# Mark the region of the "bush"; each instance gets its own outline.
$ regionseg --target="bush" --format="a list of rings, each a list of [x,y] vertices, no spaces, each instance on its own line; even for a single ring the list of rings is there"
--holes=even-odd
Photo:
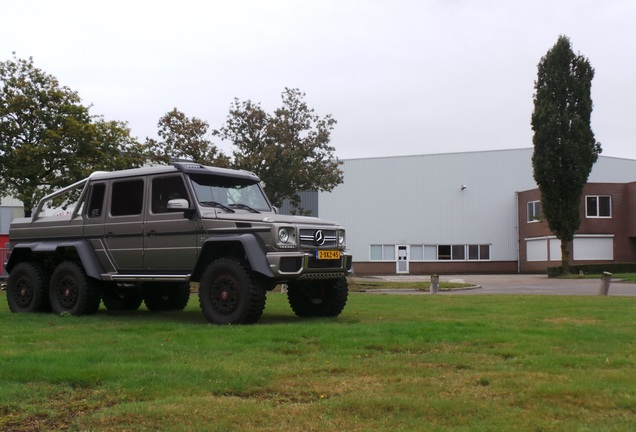
[[[570,265],[570,273],[575,274],[582,272],[585,274],[600,274],[604,272],[617,273],[636,273],[636,263],[608,263],[604,264],[597,264],[575,265]],[[557,277],[562,274],[562,269],[561,265],[556,267],[548,267],[547,272],[549,278]]]

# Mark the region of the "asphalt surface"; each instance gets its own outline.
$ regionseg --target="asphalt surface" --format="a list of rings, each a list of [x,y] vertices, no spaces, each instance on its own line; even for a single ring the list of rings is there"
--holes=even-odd
[[[440,282],[459,282],[471,284],[473,288],[448,291],[440,291],[438,295],[474,295],[497,294],[528,294],[551,295],[598,295],[601,287],[601,279],[561,279],[549,278],[545,275],[529,275],[512,274],[508,275],[439,275]],[[608,292],[608,296],[636,296],[636,283],[626,283],[616,279],[612,279]],[[381,280],[405,282],[412,281],[430,281],[430,276],[424,275],[393,275],[389,276],[355,277],[353,279],[366,280]],[[415,290],[400,290],[370,290],[366,292],[401,294],[421,294],[430,295],[429,293]]]

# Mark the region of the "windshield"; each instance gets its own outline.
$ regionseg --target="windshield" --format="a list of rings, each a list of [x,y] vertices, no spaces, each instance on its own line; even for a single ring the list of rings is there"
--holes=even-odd
[[[205,206],[223,207],[235,209],[242,209],[250,211],[270,211],[270,207],[259,184],[240,178],[224,177],[209,175],[192,175],[190,176],[199,204]]]

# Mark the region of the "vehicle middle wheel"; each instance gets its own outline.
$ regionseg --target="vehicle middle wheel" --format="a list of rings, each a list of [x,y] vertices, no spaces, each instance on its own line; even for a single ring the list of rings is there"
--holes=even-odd
[[[49,298],[51,305],[52,311],[57,314],[66,313],[73,315],[80,315],[93,314],[98,310],[101,299],[98,283],[87,276],[81,264],[73,261],[66,261],[58,265],[53,272],[49,289]]]

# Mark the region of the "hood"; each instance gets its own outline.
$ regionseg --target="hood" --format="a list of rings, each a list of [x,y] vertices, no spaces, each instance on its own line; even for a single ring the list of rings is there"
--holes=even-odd
[[[237,209],[235,213],[228,213],[221,209],[212,209],[201,214],[204,219],[213,219],[231,221],[237,221],[253,223],[279,223],[299,225],[322,225],[337,226],[335,222],[314,217],[285,215],[273,213],[253,213],[243,210]]]

